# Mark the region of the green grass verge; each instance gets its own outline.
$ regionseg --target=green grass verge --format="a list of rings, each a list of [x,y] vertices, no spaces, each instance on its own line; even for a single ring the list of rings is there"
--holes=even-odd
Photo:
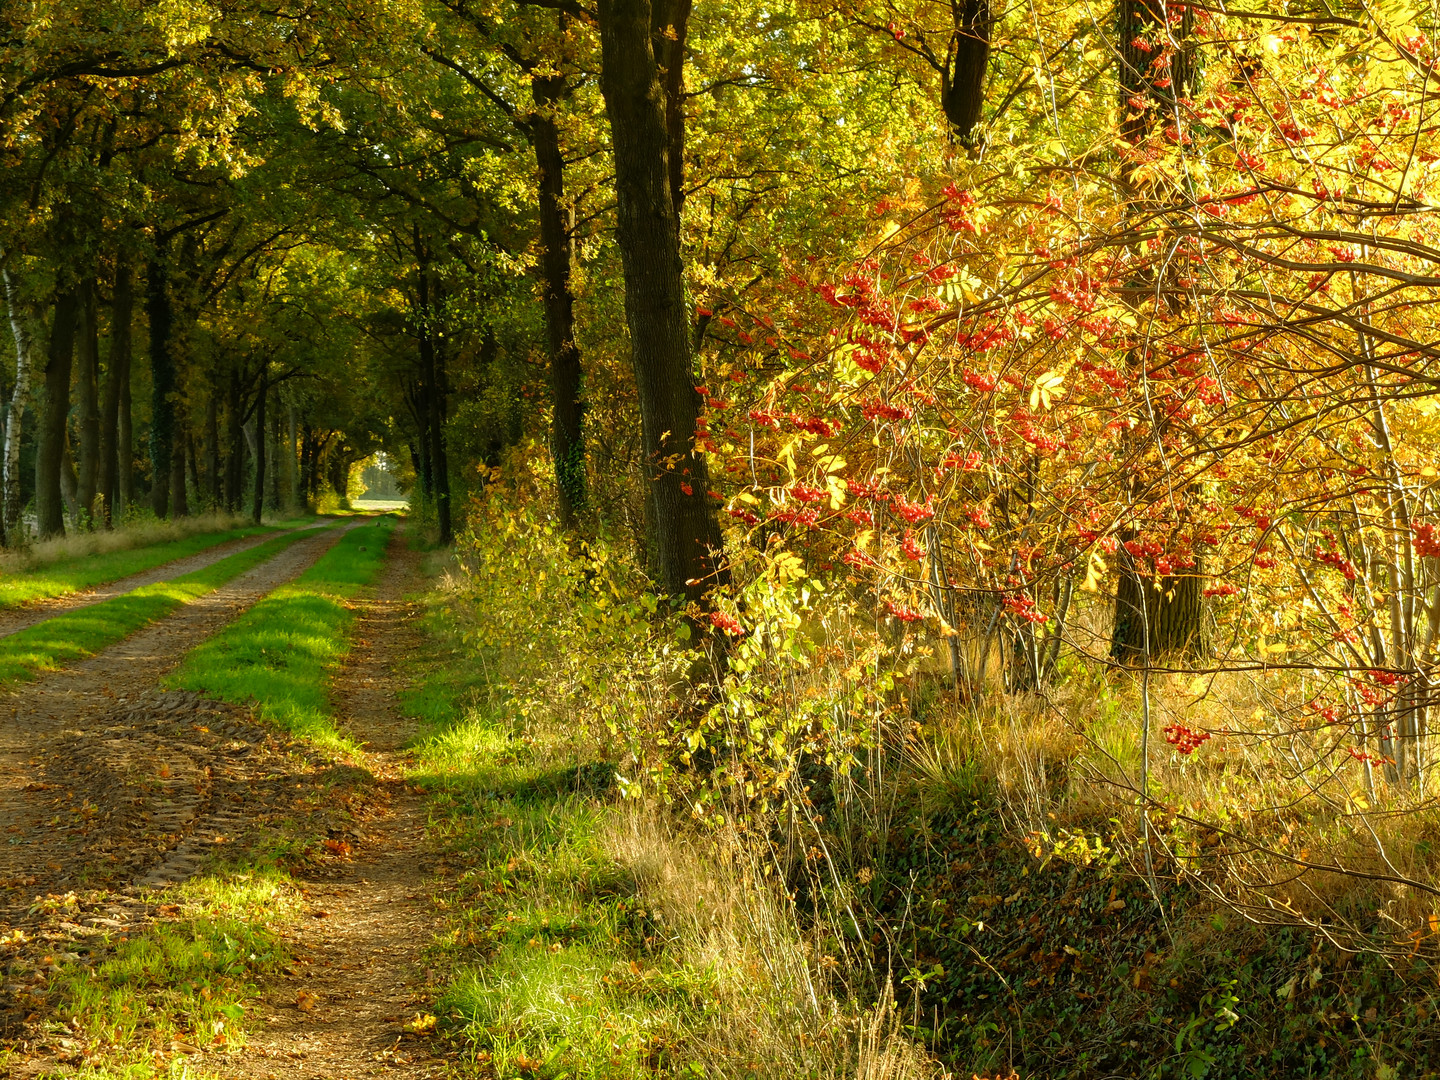
[[[288,533],[227,557],[201,569],[166,582],[151,584],[110,600],[59,615],[0,639],[0,685],[31,680],[46,672],[87,657],[119,641],[152,622],[169,615],[179,607],[209,593],[270,558],[309,533]]]
[[[255,997],[258,980],[288,959],[279,929],[298,909],[301,897],[288,875],[266,858],[256,863],[218,868],[169,892],[162,921],[134,936],[111,941],[108,957],[93,966],[67,965],[52,986],[63,1017],[96,1055],[74,1074],[92,1080],[151,1080],[184,1077],[189,1080],[216,1074],[194,1068],[185,1056],[197,1050],[233,1050],[245,1044],[248,999]]]
[[[105,584],[188,557],[229,541],[273,532],[277,526],[252,526],[241,528],[208,532],[161,543],[123,550],[99,553],[66,560],[38,568],[5,575],[0,582],[0,610],[40,600],[63,596]]]
[[[686,1031],[702,1022],[713,996],[709,974],[673,962],[653,946],[657,929],[628,872],[604,851],[601,835],[612,807],[596,796],[614,770],[578,760],[566,733],[529,730],[510,720],[498,695],[490,695],[474,663],[445,645],[454,632],[433,610],[426,620],[430,636],[423,659],[417,659],[401,707],[421,725],[411,780],[428,792],[432,836],[464,870],[445,905],[450,924],[432,948],[436,966],[448,973],[435,1013],[464,1048],[468,1075],[617,1079],[707,1075],[686,1051]]]
[[[261,719],[329,749],[354,750],[354,743],[336,727],[329,696],[329,675],[348,651],[353,617],[347,600],[375,579],[383,563],[394,518],[384,518],[375,524],[352,529],[308,571],[263,599],[231,625],[189,653],[178,670],[167,679],[167,686],[203,692],[211,697],[239,704],[255,704]]]

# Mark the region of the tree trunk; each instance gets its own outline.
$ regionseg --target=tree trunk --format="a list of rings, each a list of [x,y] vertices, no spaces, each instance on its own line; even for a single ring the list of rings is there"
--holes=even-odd
[[[173,328],[173,312],[167,286],[166,272],[163,262],[158,258],[149,262],[147,269],[147,310],[149,319],[151,372],[152,376],[152,409],[149,444],[152,477],[151,508],[156,517],[163,519],[169,515],[170,481],[175,429],[174,407],[175,369],[170,340]]]
[[[429,455],[430,443],[426,419],[428,415],[424,387],[419,381],[405,388],[405,398],[416,424],[416,438],[411,444],[412,455],[417,475],[417,480],[423,500],[429,502],[433,500],[432,474]]]
[[[67,424],[64,449],[62,456],[61,481],[61,494],[67,520],[72,527],[76,527],[79,520],[78,481],[69,432]]]
[[[262,520],[264,505],[267,436],[266,427],[266,406],[269,389],[267,372],[261,373],[254,423],[255,437],[253,443],[255,458],[255,478],[252,502],[252,522],[258,526]]]
[[[106,529],[113,526],[119,490],[120,457],[119,434],[122,386],[128,388],[131,358],[131,322],[133,311],[132,275],[128,259],[122,254],[117,257],[115,274],[110,331],[110,346],[100,419],[99,473],[97,483],[100,500],[100,516]]]
[[[942,109],[955,138],[967,148],[975,145],[976,129],[982,119],[994,18],[990,0],[962,0],[952,5],[954,27],[950,43],[947,70],[942,73],[941,99]]]
[[[287,482],[289,495],[288,506],[293,509],[301,508],[304,501],[301,493],[298,460],[299,445],[298,438],[297,411],[293,403],[288,405],[288,436],[286,447]]]
[[[217,510],[221,507],[222,483],[220,472],[219,428],[218,421],[219,391],[212,383],[207,400],[204,443],[205,468],[209,502],[211,510]]]
[[[116,509],[122,520],[134,503],[134,448],[131,381],[130,376],[132,361],[127,320],[125,362],[126,368],[125,377],[120,380],[120,402],[117,421],[117,446],[116,450],[117,480]]]
[[[1162,659],[1193,660],[1202,658],[1208,650],[1204,631],[1203,568],[1199,562],[1194,570],[1183,575],[1151,576],[1135,560],[1122,546],[1117,553],[1117,584],[1110,656],[1118,662],[1128,664]]]
[[[280,483],[281,471],[280,467],[282,438],[282,419],[278,400],[267,403],[267,407],[271,418],[267,431],[267,452],[269,463],[266,493],[266,507],[273,513],[278,510],[280,503]],[[272,388],[270,395],[275,396]]]
[[[191,508],[191,512],[199,511],[203,513],[205,509],[205,498],[200,471],[200,463],[193,429],[186,423],[183,438],[186,473],[189,482],[188,487],[197,502],[196,507]]]
[[[19,456],[25,410],[32,404],[33,339],[19,305],[19,297],[10,272],[6,269],[3,273],[4,291],[16,355],[16,378],[9,405],[4,434],[3,465],[0,469],[0,543],[18,544],[20,538],[21,488],[19,469]]]
[[[171,513],[172,519],[189,516],[186,470],[186,452],[187,438],[185,432],[187,425],[183,406],[177,403],[174,410],[174,434],[171,446],[171,465],[169,477],[169,486],[171,498]]]
[[[76,503],[78,508],[77,526],[83,529],[93,528],[97,515],[96,497],[99,469],[100,423],[99,400],[99,306],[95,278],[89,278],[81,284],[79,331],[76,353],[77,446],[78,456]]]
[[[678,220],[684,201],[684,161],[685,127],[683,72],[688,23],[694,0],[654,0],[651,13],[651,41],[664,90],[665,124],[668,176],[672,207]]]
[[[55,299],[52,331],[47,356],[40,421],[37,436],[35,501],[38,537],[45,539],[64,534],[65,529],[61,485],[62,466],[66,447],[66,426],[70,402],[69,395],[79,303],[76,293],[68,290],[58,293]]]
[[[445,376],[443,356],[438,346],[434,323],[439,300],[438,287],[431,278],[427,261],[421,254],[418,278],[418,296],[420,317],[419,340],[425,421],[434,508],[436,512],[439,544],[448,544],[453,539],[447,457],[444,437],[445,409]],[[420,248],[417,233],[417,254]]]
[[[535,76],[531,86],[536,111],[529,128],[537,162],[543,303],[545,309],[552,403],[551,450],[557,485],[559,517],[562,527],[573,532],[588,503],[584,422],[583,370],[574,332],[574,300],[571,284],[573,214],[564,202],[564,160],[554,112],[560,100],[570,93],[564,76]]]
[[[1193,13],[1185,6],[1179,25],[1168,30],[1180,47],[1167,57],[1154,38],[1153,28],[1169,26],[1167,16],[1179,6],[1167,7],[1157,0],[1121,0],[1117,7],[1118,45],[1120,56],[1119,84],[1122,140],[1133,146],[1145,137],[1157,121],[1185,124],[1177,114],[1178,102],[1189,93],[1193,72],[1193,49],[1187,44],[1193,28]],[[1162,76],[1170,80],[1165,88],[1154,85]],[[1138,110],[1132,103],[1137,100],[1143,105]],[[1168,64],[1167,68],[1157,68],[1157,63]]]
[[[241,382],[238,368],[231,367],[227,398],[227,447],[225,468],[224,503],[226,510],[231,513],[237,513],[242,502],[244,455],[244,447]]]
[[[701,403],[693,378],[688,315],[679,242],[679,222],[672,194],[664,94],[652,45],[651,9],[648,0],[600,0],[599,17],[603,67],[601,86],[612,131],[617,202],[616,233],[624,270],[626,318],[641,413],[643,447],[649,482],[647,495],[653,511],[653,574],[663,592],[696,600],[729,577],[718,561],[722,539],[708,492],[710,487],[707,464],[692,448]]]

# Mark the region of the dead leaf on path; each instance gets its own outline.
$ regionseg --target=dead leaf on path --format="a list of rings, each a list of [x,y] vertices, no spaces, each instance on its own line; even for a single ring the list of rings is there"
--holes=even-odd
[[[296,994],[296,1007],[303,1012],[312,1012],[317,1002],[317,998],[315,994],[311,992],[302,990]]]
[[[417,1013],[414,1019],[408,1023],[408,1027],[417,1033],[421,1033],[433,1030],[437,1022],[437,1017],[430,1014],[421,1014]]]
[[[346,841],[334,839],[326,839],[323,843],[323,847],[328,851],[334,854],[342,857],[350,855],[352,851],[352,845]]]
[[[199,1048],[191,1044],[183,1042],[179,1040],[172,1040],[170,1044],[170,1050],[175,1053],[191,1054],[195,1054],[200,1052]]]

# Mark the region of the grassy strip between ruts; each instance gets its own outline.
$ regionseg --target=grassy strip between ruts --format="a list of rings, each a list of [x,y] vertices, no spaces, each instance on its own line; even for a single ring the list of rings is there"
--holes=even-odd
[[[6,573],[0,583],[0,610],[40,600],[60,597],[113,582],[201,552],[229,541],[274,532],[278,526],[250,526],[234,529],[214,530],[160,543],[122,550],[101,552],[13,573]]]
[[[113,942],[114,953],[92,968],[67,963],[55,985],[61,1016],[71,1018],[67,1029],[85,1045],[83,1061],[74,1075],[92,1080],[201,1080],[218,1074],[192,1068],[186,1056],[200,1049],[233,1049],[244,1044],[245,1001],[256,993],[255,979],[283,963],[288,955],[274,924],[292,916],[299,905],[299,893],[272,853],[262,852],[255,857],[197,877],[169,892],[162,922],[133,937]]]
[[[193,1066],[184,1056],[200,1049],[236,1051],[245,1044],[246,1001],[256,993],[255,981],[284,962],[287,955],[279,930],[298,908],[300,892],[285,869],[287,851],[277,847],[243,851],[237,861],[214,867],[166,893],[161,912],[168,919],[117,945],[114,954],[90,970],[68,968],[58,987],[62,1015],[74,1016],[71,1026],[89,1048],[80,1075],[93,1080],[158,1080],[162,1077],[196,1080],[221,1075]],[[343,748],[347,743],[334,724],[327,688],[330,676],[348,649],[353,620],[348,599],[373,581],[382,567],[393,518],[352,530],[296,581],[276,590],[222,632],[190,652],[168,684],[255,707],[259,717],[320,744]]]
[[[311,532],[295,532],[282,535],[170,581],[153,583],[102,603],[67,612],[0,639],[0,685],[31,680],[44,673],[92,655],[179,608],[211,592],[273,556]]]
[[[166,681],[170,687],[199,691],[217,699],[239,704],[253,703],[260,718],[321,747],[337,750],[354,750],[351,742],[335,725],[328,694],[328,675],[347,653],[353,616],[347,600],[374,580],[382,565],[394,519],[386,517],[374,524],[353,529],[296,581],[275,590],[223,631],[188,653],[179,670]]]

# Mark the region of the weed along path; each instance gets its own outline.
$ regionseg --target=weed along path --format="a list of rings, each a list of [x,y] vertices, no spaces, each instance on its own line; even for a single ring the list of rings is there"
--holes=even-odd
[[[374,797],[352,839],[330,845],[340,854],[324,874],[312,874],[304,884],[310,917],[300,919],[287,936],[294,960],[265,987],[260,1005],[264,1026],[252,1035],[247,1049],[225,1067],[224,1075],[249,1080],[342,1080],[383,1076],[426,1077],[443,1073],[443,1063],[431,1053],[429,1006],[435,996],[423,954],[444,919],[437,919],[432,899],[446,872],[425,845],[426,816],[421,795],[404,780],[409,755],[403,748],[415,728],[398,710],[396,669],[420,644],[416,606],[404,599],[421,587],[415,556],[397,534],[374,598],[363,603],[354,625],[352,650],[333,682],[334,715],[340,730],[360,747],[354,758],[375,777]]]

